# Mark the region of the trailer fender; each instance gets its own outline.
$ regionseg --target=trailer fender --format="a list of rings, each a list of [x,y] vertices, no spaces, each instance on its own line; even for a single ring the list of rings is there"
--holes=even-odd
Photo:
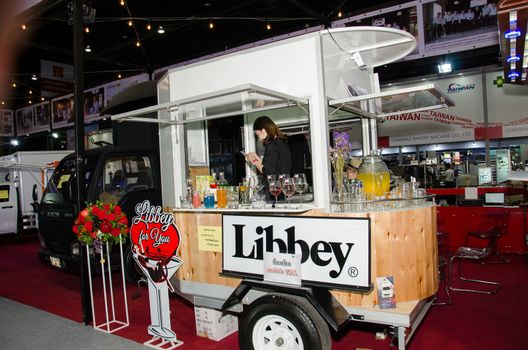
[[[234,306],[243,303],[243,299],[248,292],[253,288],[264,292],[290,294],[304,298],[312,305],[330,327],[336,332],[352,318],[355,318],[348,313],[346,309],[340,304],[338,300],[334,298],[327,288],[317,287],[302,287],[290,286],[282,284],[273,284],[260,281],[244,279],[235,289],[232,293],[226,300],[222,306],[221,311],[224,312]]]

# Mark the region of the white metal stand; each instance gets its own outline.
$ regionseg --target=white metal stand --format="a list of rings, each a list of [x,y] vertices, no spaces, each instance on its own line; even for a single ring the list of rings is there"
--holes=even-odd
[[[111,266],[109,245],[106,241],[106,246],[107,256],[105,260],[102,250],[99,254],[100,256],[100,260],[103,284],[103,289],[105,312],[105,322],[97,324],[94,302],[93,284],[91,270],[89,248],[88,244],[86,247],[90,292],[94,328],[102,332],[111,333],[129,326],[129,318],[127,296],[125,281],[123,250],[122,238],[120,237],[119,247],[120,249],[121,269],[123,292],[123,301],[125,312],[126,321],[121,321],[116,319],[115,305],[112,280]],[[108,273],[109,295],[107,293],[106,273]],[[109,313],[109,305],[111,309],[111,320]]]
[[[175,341],[171,341],[155,336],[150,340],[144,343],[144,345],[151,348],[162,350],[171,350],[176,348],[184,344],[184,342],[176,339]]]

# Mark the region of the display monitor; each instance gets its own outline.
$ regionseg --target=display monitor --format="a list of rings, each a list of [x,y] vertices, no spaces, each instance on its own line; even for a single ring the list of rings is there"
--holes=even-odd
[[[505,197],[504,193],[485,193],[485,204],[498,205],[504,205]]]

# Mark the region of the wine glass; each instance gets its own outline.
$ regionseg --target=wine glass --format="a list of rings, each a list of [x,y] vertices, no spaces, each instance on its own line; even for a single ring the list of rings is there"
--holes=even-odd
[[[287,198],[289,208],[290,207],[291,207],[290,197],[295,193],[295,186],[294,179],[292,178],[288,175],[284,175],[282,178],[282,188],[283,192]]]
[[[308,185],[306,177],[307,176],[303,173],[295,173],[294,176],[295,191],[300,194],[299,199],[299,205],[302,201],[302,195],[307,189]]]
[[[282,190],[281,178],[276,175],[269,175],[267,179],[268,179],[268,184],[270,193],[275,197],[275,200],[272,206],[274,209],[278,200],[278,196],[281,194]]]
[[[254,201],[257,207],[262,207],[261,203],[263,198],[262,199],[261,192],[262,190],[265,186],[264,177],[261,175],[255,175],[250,178],[250,187],[253,193],[253,195]]]

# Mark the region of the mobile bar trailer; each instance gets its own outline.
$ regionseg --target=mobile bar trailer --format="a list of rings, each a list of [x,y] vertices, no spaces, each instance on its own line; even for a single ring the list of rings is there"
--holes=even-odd
[[[376,124],[380,115],[402,113],[404,108],[418,110],[443,107],[453,104],[430,84],[382,93],[372,68],[400,59],[413,51],[416,45],[414,38],[407,32],[387,28],[367,27],[350,27],[312,32],[171,69],[158,82],[158,105],[112,116],[115,121],[153,122],[141,116],[157,110],[159,126],[163,210],[172,212],[182,237],[179,255],[184,263],[171,280],[177,293],[199,306],[241,313],[239,339],[242,349],[261,349],[271,344],[278,348],[288,345],[293,349],[331,349],[330,327],[337,331],[348,321],[378,323],[394,327],[399,349],[404,349],[411,335],[430,307],[438,286],[436,215],[434,202],[426,202],[411,206],[363,210],[345,210],[332,202],[332,172],[329,157],[330,131],[345,125],[352,126],[364,155],[377,148]],[[308,133],[311,155],[313,191],[298,197],[299,205],[283,205],[279,208],[246,206],[224,209],[189,208],[185,204],[189,176],[212,172],[213,149],[209,126],[216,121],[236,118],[240,122],[241,146],[246,152],[258,150],[251,124],[262,113],[271,117],[281,129],[294,133]],[[381,276],[393,276],[396,308],[380,309],[375,279]],[[255,172],[250,164],[243,162],[246,177]],[[240,155],[235,146],[225,152]]]

